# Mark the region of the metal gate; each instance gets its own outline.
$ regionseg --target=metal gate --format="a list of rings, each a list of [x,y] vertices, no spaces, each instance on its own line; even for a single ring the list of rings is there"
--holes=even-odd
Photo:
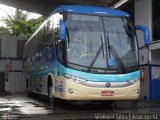
[[[4,72],[0,72],[0,92],[4,92],[5,90],[5,73]]]

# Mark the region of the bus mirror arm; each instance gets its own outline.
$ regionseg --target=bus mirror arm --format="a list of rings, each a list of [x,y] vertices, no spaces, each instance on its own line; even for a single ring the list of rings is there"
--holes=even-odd
[[[66,36],[66,25],[64,21],[65,20],[60,20],[59,25],[60,25],[58,37],[60,41],[61,40],[64,41]]]
[[[137,30],[139,30],[143,32],[144,34],[144,42],[145,46],[147,46],[148,47],[150,43],[150,32],[148,28],[144,26],[138,25],[136,25],[135,28]]]

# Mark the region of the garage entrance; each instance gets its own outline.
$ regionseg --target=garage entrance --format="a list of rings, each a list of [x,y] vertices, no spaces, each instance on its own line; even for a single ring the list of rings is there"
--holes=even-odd
[[[0,92],[5,92],[5,73],[4,72],[0,72]]]

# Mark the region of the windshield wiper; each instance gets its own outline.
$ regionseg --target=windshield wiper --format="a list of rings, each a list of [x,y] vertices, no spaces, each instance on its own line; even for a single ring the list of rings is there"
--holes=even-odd
[[[88,69],[87,68],[87,72],[90,72],[91,69],[95,63],[102,50],[104,51],[104,47],[103,42],[102,35],[101,38],[101,45],[98,50],[90,65]],[[103,58],[104,56],[104,52],[103,53]]]
[[[108,52],[108,58],[112,57],[111,56],[111,53],[116,62],[123,72],[126,72],[126,70],[125,66],[122,61],[118,54],[117,53],[113,46],[110,45],[108,35],[107,36],[107,42],[109,51]],[[109,66],[109,65],[108,64],[108,66]]]
[[[113,57],[118,65],[122,70],[124,72],[126,72],[126,70],[125,66],[122,61],[121,59],[115,50],[113,46],[108,46],[108,48]]]

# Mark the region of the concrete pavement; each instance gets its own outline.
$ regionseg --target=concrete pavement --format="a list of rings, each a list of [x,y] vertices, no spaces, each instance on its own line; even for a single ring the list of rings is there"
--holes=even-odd
[[[113,117],[109,119],[121,119],[114,115],[120,114],[121,116],[126,115],[126,118],[122,117],[121,120],[123,119],[127,119],[127,116],[134,114],[140,113],[141,114],[150,114],[153,116],[157,114],[157,118],[159,115],[156,113],[160,113],[160,103],[158,102],[142,102],[144,101],[139,102],[136,106],[133,106],[131,102],[127,101],[118,101],[113,103],[112,108],[107,108],[104,104],[88,102],[69,103],[63,104],[60,105],[52,108],[49,104],[47,100],[45,98],[37,96],[31,98],[26,96],[25,94],[22,95],[13,95],[1,96],[0,99],[0,119],[4,120],[8,118],[16,120],[22,119],[27,120],[55,120],[73,120],[71,119],[78,120],[89,120],[96,119],[97,115],[100,115],[101,118],[105,116],[108,120],[110,116],[111,117]]]

